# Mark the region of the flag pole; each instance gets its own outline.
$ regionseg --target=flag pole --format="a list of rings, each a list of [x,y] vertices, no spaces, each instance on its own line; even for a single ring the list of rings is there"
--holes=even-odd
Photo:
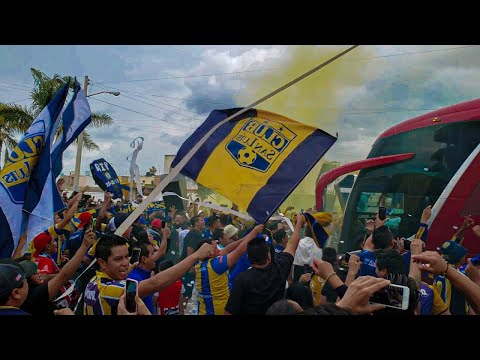
[[[334,61],[360,45],[354,45],[321,64],[306,72],[298,77],[244,108],[223,120],[210,129],[203,137],[183,158],[169,173],[160,183],[136,209],[129,216],[115,231],[115,235],[122,236],[127,229],[143,212],[148,206],[161,192],[179,173],[211,135],[221,126],[231,120],[270,98],[305,78]]]

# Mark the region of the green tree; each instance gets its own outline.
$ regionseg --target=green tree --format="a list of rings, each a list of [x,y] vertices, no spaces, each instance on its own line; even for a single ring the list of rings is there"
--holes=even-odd
[[[26,131],[36,117],[53,98],[58,91],[70,77],[66,76],[62,77],[56,73],[53,77],[49,77],[37,69],[31,68],[32,76],[34,80],[34,87],[30,95],[32,102],[30,108],[12,103],[0,103],[0,118],[3,118],[4,125],[0,125],[0,152],[4,144],[10,147],[16,146],[16,142],[12,136],[17,133],[22,133]],[[92,120],[91,124],[95,127],[110,126],[113,122],[112,118],[107,114],[94,112],[92,115]],[[88,150],[99,150],[98,145],[93,141],[88,133],[84,130],[84,136],[83,147]],[[9,140],[2,140],[7,138],[3,133],[4,128],[8,130],[7,134]],[[71,81],[71,86],[73,89],[73,81]]]
[[[0,155],[2,152],[5,145],[5,149],[10,148],[14,148],[17,143],[14,138],[15,134],[21,133],[21,128],[16,124],[12,122],[8,122],[3,115],[0,115]],[[3,108],[2,104],[0,104],[0,113]],[[0,168],[1,170],[1,165]]]

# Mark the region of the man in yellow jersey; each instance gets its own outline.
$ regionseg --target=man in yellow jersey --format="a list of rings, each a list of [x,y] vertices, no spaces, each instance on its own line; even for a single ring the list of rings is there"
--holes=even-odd
[[[198,294],[199,315],[223,315],[225,306],[228,300],[230,294],[229,277],[228,273],[229,267],[232,267],[246,250],[248,242],[252,240],[263,231],[263,225],[257,225],[248,235],[241,240],[233,242],[221,250],[218,249],[216,242],[211,239],[202,240],[198,246],[199,249],[205,243],[211,244],[214,250],[213,255],[209,258],[195,264],[196,283]]]
[[[125,280],[127,277],[130,269],[129,254],[127,246],[127,242],[125,238],[112,234],[106,234],[96,243],[95,254],[99,267],[95,275],[87,285],[84,295],[84,302],[83,313],[86,315],[116,315],[119,300],[125,289]],[[160,291],[179,279],[198,261],[213,255],[213,247],[205,243],[198,251],[188,256],[183,260],[174,266],[154,276],[139,283],[138,292],[138,297],[143,298],[157,291]]]

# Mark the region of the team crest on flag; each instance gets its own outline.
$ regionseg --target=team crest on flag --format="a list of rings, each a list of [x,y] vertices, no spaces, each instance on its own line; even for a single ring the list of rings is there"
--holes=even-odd
[[[235,202],[240,208],[245,210],[257,223],[264,223],[276,210],[335,142],[336,138],[320,129],[268,111],[249,109],[239,116],[224,123],[213,132],[207,142],[202,145],[181,171],[182,174]],[[172,163],[174,168],[205,134],[218,124],[240,110],[238,109],[213,110],[205,121],[182,145]]]
[[[4,169],[1,172],[0,182],[4,187],[11,200],[15,203],[23,203],[25,196],[26,183],[29,180],[31,171],[37,163],[39,156],[44,144],[44,134],[40,132],[36,134],[33,134],[26,138],[16,146],[6,160]],[[43,125],[41,131],[45,131]]]
[[[275,162],[282,152],[286,150],[291,142],[297,135],[284,125],[273,121],[258,117],[251,117],[245,120],[245,123],[226,145],[226,150],[240,166],[245,167],[262,172],[267,172],[271,165]]]

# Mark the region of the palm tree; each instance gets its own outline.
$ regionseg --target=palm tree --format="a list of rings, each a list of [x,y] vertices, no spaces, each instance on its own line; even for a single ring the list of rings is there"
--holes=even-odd
[[[32,102],[30,108],[10,103],[0,103],[0,153],[4,144],[11,148],[17,144],[12,136],[17,133],[22,133],[26,131],[36,117],[53,98],[58,91],[69,78],[68,76],[62,77],[56,74],[51,78],[46,75],[37,69],[31,68],[31,72],[34,79],[34,87],[30,95]],[[94,112],[92,115],[92,120],[91,124],[95,127],[109,126],[113,123],[113,119],[107,114]],[[99,150],[98,145],[93,141],[88,133],[84,130],[83,148],[90,150]],[[73,81],[71,85],[73,89]],[[64,81],[58,81],[59,79]]]
[[[16,142],[14,138],[15,135],[21,132],[20,127],[16,124],[14,122],[10,122],[6,120],[5,116],[0,115],[0,155],[5,145],[5,150],[8,148],[13,148],[16,146]],[[3,112],[4,108],[3,104],[0,104],[0,112]],[[0,168],[1,170],[1,165]]]

